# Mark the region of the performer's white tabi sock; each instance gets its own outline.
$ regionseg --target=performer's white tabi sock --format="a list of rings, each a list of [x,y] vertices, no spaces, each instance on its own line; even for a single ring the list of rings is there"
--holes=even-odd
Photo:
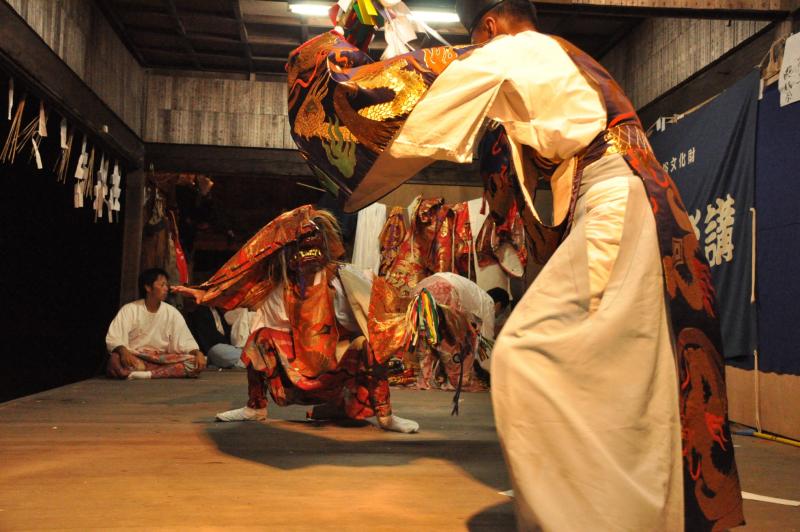
[[[246,406],[244,407],[227,411],[216,414],[216,420],[224,422],[242,421],[261,420],[265,420],[267,416],[267,408],[255,409]]]
[[[416,433],[419,429],[419,424],[413,420],[405,419],[395,415],[391,415],[386,417],[377,417],[379,427],[385,430],[403,433]]]
[[[128,380],[149,379],[153,378],[152,377],[152,371],[132,371],[127,377]]]

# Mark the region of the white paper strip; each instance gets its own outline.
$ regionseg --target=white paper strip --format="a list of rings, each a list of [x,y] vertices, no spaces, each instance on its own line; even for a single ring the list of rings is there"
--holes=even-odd
[[[67,149],[67,122],[65,118],[62,118],[60,125],[60,145],[61,149]]]
[[[83,199],[84,194],[83,193],[83,181],[79,181],[74,184],[74,208],[81,208],[84,206]]]
[[[774,504],[785,505],[789,506],[800,507],[800,501],[791,500],[779,498],[770,497],[751,493],[742,491],[742,495],[743,499],[750,500],[773,503]]]
[[[88,155],[86,151],[87,143],[87,138],[84,134],[82,145],[81,152],[76,168],[74,177],[79,180],[83,180],[87,178]]]
[[[782,61],[779,79],[780,103],[781,107],[800,101],[800,33],[796,33],[786,40],[783,59]]]
[[[38,143],[36,139],[32,137],[31,141],[33,146],[33,150],[35,158],[36,165],[38,170],[42,170],[43,166],[41,156],[38,147]]]
[[[8,120],[11,120],[12,116],[12,112],[14,100],[14,79],[9,77],[8,98]]]
[[[47,129],[46,125],[47,117],[45,110],[44,103],[40,102],[39,112],[38,127],[38,134],[42,137],[47,137]]]

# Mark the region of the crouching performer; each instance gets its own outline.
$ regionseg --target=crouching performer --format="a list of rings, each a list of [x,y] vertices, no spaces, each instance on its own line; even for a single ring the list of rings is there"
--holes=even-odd
[[[198,287],[175,287],[176,292],[193,296],[198,303],[230,309],[243,306],[256,311],[249,338],[242,352],[242,361],[247,367],[248,401],[245,407],[217,414],[219,421],[241,421],[266,419],[267,413],[267,389],[274,402],[281,406],[293,404],[315,405],[309,416],[315,419],[347,418],[366,419],[375,416],[380,427],[386,430],[409,433],[418,431],[418,423],[392,415],[386,361],[377,359],[362,331],[366,324],[365,316],[355,316],[339,275],[341,264],[335,261],[345,253],[335,218],[328,212],[302,206],[279,216],[263,228],[209,280]]]

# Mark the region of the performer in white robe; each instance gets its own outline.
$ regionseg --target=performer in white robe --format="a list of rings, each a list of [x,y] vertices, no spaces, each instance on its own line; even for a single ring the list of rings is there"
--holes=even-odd
[[[632,105],[613,79],[596,61],[567,42],[536,32],[532,5],[525,0],[457,0],[457,11],[478,47],[469,50],[435,49],[345,71],[340,65],[326,86],[328,107],[312,106],[321,90],[309,91],[305,100],[297,99],[303,89],[294,89],[290,97],[296,142],[311,160],[342,184],[347,209],[355,210],[375,201],[436,159],[465,163],[472,161],[481,135],[507,143],[516,177],[512,186],[530,237],[538,250],[558,246],[517,306],[496,341],[492,364],[492,392],[497,428],[511,474],[519,527],[524,530],[720,530],[743,524],[741,496],[729,430],[719,330],[708,266],[699,249],[677,189],[654,157]],[[333,108],[326,119],[349,129],[362,151],[360,175],[350,177],[338,170],[338,160],[324,160],[310,135],[313,112]],[[418,98],[407,116],[362,124],[345,102],[382,102],[385,93],[369,92],[376,86],[383,89],[402,74],[409,80],[401,89],[391,86],[398,109],[412,97]],[[324,74],[315,79],[314,46],[303,46],[290,59],[290,81],[304,74],[302,87],[327,83]],[[549,180],[553,192],[554,226],[566,228],[567,234],[544,227],[532,201],[539,175]],[[328,62],[350,51],[334,42]],[[486,118],[500,125],[485,133]]]

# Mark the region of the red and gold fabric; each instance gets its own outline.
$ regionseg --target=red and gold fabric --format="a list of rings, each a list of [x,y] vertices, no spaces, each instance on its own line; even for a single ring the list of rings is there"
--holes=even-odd
[[[310,205],[305,205],[282,214],[263,227],[230,259],[208,280],[198,286],[206,293],[201,303],[229,310],[238,307],[245,307],[255,310],[276,283],[270,269],[276,265],[270,261],[278,250],[320,230],[313,220],[317,211]],[[329,259],[336,260],[344,254],[344,249],[340,239],[331,239],[327,242]]]
[[[295,404],[308,405],[327,404],[339,407],[350,419],[363,419],[375,416],[390,416],[392,411],[389,399],[389,388],[387,380],[372,372],[368,361],[369,345],[362,336],[350,343],[336,366],[310,378],[303,375],[301,370],[293,367],[299,361],[295,355],[292,334],[266,328],[262,328],[252,334],[243,350],[243,359],[248,363],[248,407],[259,409],[267,406],[266,390],[278,406],[285,406]],[[257,365],[264,369],[256,370]]]

